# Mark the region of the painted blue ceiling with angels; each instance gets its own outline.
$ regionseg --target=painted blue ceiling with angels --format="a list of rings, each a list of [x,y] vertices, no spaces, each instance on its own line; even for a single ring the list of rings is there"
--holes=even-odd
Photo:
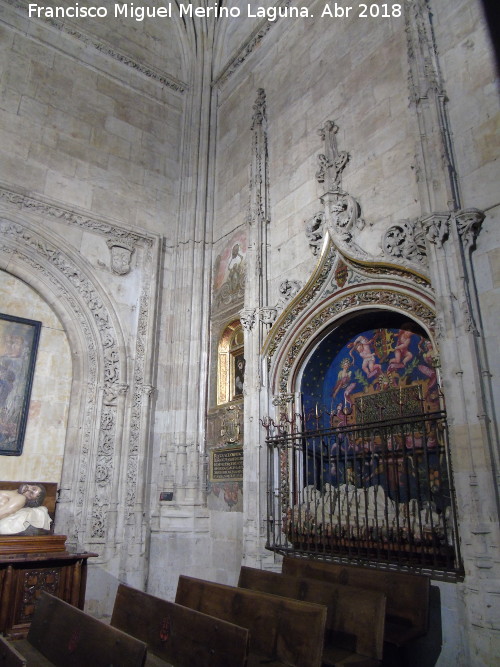
[[[307,424],[310,428],[313,422],[321,428],[340,425],[348,412],[352,417],[349,422],[359,422],[362,396],[384,395],[390,403],[391,397],[408,396],[407,387],[418,387],[420,406],[413,410],[429,412],[439,409],[436,370],[433,363],[434,351],[424,331],[415,323],[395,313],[377,311],[365,313],[345,322],[327,335],[312,354],[303,372],[301,383],[302,401]],[[371,415],[372,421],[391,417],[390,405],[386,405],[379,413]],[[314,421],[306,417],[314,413]],[[361,421],[369,419],[367,412]],[[339,420],[333,419],[337,413]]]

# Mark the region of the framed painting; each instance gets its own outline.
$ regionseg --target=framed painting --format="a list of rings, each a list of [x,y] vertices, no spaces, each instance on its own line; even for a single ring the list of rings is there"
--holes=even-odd
[[[0,455],[9,455],[18,456],[22,454],[30,401],[37,352],[41,328],[41,322],[34,321],[0,313]]]
[[[243,397],[243,388],[244,380],[245,362],[244,353],[242,349],[232,352],[231,385],[232,388],[231,395],[232,400]]]

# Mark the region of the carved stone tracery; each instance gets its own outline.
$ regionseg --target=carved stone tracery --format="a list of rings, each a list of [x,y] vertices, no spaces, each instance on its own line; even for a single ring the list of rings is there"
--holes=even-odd
[[[428,270],[428,255],[426,241],[440,248],[449,238],[451,225],[455,225],[465,248],[469,249],[473,248],[482,223],[484,219],[484,213],[474,208],[454,212],[448,211],[435,213],[413,220],[404,220],[390,227],[385,233],[382,244],[384,253],[389,256],[405,262],[420,264]]]
[[[285,360],[280,370],[278,387],[280,392],[288,392],[290,374],[305,347],[326,324],[349,312],[369,306],[384,307],[391,310],[401,311],[413,317],[418,321],[423,322],[431,332],[433,331],[435,315],[433,310],[417,298],[395,290],[368,287],[363,290],[353,292],[340,299],[334,301],[318,312],[314,316],[305,327],[294,339],[293,343],[288,349]]]
[[[412,262],[416,262],[425,266],[427,263],[427,258],[424,234],[422,229],[417,221],[403,220],[389,228],[385,233],[383,239],[383,249],[386,254],[392,257]]]
[[[11,269],[25,267],[21,275],[30,275],[43,286],[41,293],[55,293],[61,310],[81,333],[79,340],[86,341],[80,356],[85,368],[77,394],[82,398],[78,422],[79,443],[72,443],[78,453],[78,463],[73,479],[65,479],[63,474],[59,518],[64,520],[66,503],[74,503],[70,513],[73,519],[64,528],[70,545],[107,541],[109,527],[108,520],[112,496],[116,483],[115,459],[120,453],[118,419],[123,420],[123,404],[129,387],[123,376],[126,363],[121,353],[124,344],[115,325],[115,317],[98,285],[93,282],[93,272],[82,258],[77,256],[58,239],[52,243],[52,233],[38,234],[39,226],[3,218],[0,222],[1,252],[13,258],[8,262]],[[150,281],[145,282],[141,297],[133,381],[133,396],[129,428],[122,435],[128,440],[127,487],[124,503],[126,516],[130,514],[135,503],[138,480],[138,460],[144,413],[142,388],[145,377],[147,335],[151,304]],[[129,232],[109,223],[74,213],[55,205],[1,188],[0,201],[7,208],[51,218],[66,224],[87,228],[121,246],[131,248],[142,246],[149,255],[153,240]],[[151,272],[154,262],[150,255],[147,265]]]

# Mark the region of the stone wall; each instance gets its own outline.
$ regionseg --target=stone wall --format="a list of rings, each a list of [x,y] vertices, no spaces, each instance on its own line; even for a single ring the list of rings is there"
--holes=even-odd
[[[79,32],[60,29],[46,21],[29,22],[25,10],[3,2],[1,6],[2,20],[0,37],[2,78],[0,180],[29,192],[35,192],[68,205],[110,217],[122,223],[158,233],[175,226],[175,212],[177,204],[180,118],[182,109],[182,94],[165,87],[159,82],[109,56],[99,42],[90,43]]]
[[[498,289],[494,267],[498,243],[497,143],[494,138],[499,116],[495,67],[480,3],[432,3],[408,2],[401,18],[388,20],[322,19],[276,22],[254,49],[247,48],[229,77],[221,77],[218,90],[215,238],[223,237],[246,225],[250,231],[260,223],[252,208],[252,182],[248,183],[249,203],[244,202],[243,188],[253,153],[251,122],[258,89],[265,91],[269,167],[265,202],[268,206],[267,253],[256,247],[258,268],[266,267],[268,301],[263,306],[276,307],[284,279],[307,282],[317,262],[308,248],[305,225],[323,207],[318,200],[323,191],[315,176],[324,143],[317,133],[329,119],[336,122],[338,150],[350,153],[342,173],[341,188],[357,200],[365,227],[354,234],[351,251],[376,258],[384,256],[384,234],[392,225],[426,220],[423,250],[435,291],[439,349],[444,358],[442,373],[452,432],[452,456],[459,493],[459,525],[465,560],[466,584],[440,584],[443,645],[437,664],[487,664],[498,636],[498,622],[488,611],[498,590],[498,533],[490,519],[498,516],[495,404],[490,378],[497,376],[495,356]],[[247,564],[274,568],[271,558],[258,546],[265,540],[265,493],[260,485],[265,463],[254,447],[264,436],[253,423],[262,404],[272,410],[264,364],[253,376],[245,397],[244,559]],[[470,214],[455,218],[449,211],[470,208]],[[441,222],[451,225],[441,240],[437,236]],[[457,622],[469,629],[464,637],[456,632]],[[259,317],[258,302],[244,302]],[[246,342],[258,337],[256,322]],[[398,260],[411,262],[416,258],[402,253]],[[475,208],[487,214],[481,227],[482,214],[472,213]],[[254,286],[259,271],[248,276]],[[260,505],[246,500],[260,495]],[[320,3],[311,3],[311,11],[317,11]],[[261,359],[253,354],[254,365]]]
[[[277,569],[273,555],[265,551],[265,461],[260,418],[273,408],[261,348],[273,318],[309,280],[318,260],[310,248],[305,226],[319,213],[326,213],[324,185],[316,178],[325,143],[318,131],[334,120],[338,151],[350,154],[336,184],[358,203],[357,225],[348,240],[358,257],[396,262],[385,254],[384,232],[401,222],[407,235],[425,229],[423,273],[431,273],[439,310],[457,324],[443,329],[441,352],[451,361],[459,346],[467,376],[464,416],[460,414],[457,373],[445,372],[461,496],[462,539],[467,546],[467,585],[440,584],[443,648],[437,665],[469,664],[472,653],[485,664],[499,627],[486,609],[498,591],[492,468],[497,462],[492,444],[498,340],[495,313],[498,296],[498,174],[494,136],[498,113],[495,70],[479,0],[432,1],[432,22],[424,0],[404,1],[402,16],[320,18],[324,2],[306,2],[314,19],[191,21],[73,21],[27,20],[25,0],[0,1],[0,147],[1,267],[13,314],[24,312],[25,293],[50,324],[51,336],[66,339],[72,354],[63,355],[63,394],[72,397],[58,416],[67,422],[58,519],[73,543],[98,551],[100,558],[90,571],[88,609],[105,617],[119,578],[172,599],[179,572],[235,584],[240,562]],[[217,336],[239,314],[245,327],[245,473],[242,508],[227,513],[207,506],[207,409],[215,406]],[[246,288],[226,309],[217,307],[216,258],[237,235],[248,240]],[[460,224],[474,223],[475,249],[469,264],[458,236],[447,233],[457,221],[453,208],[480,209],[487,217],[460,218]],[[471,496],[478,511],[470,525],[466,519]],[[480,522],[481,506],[492,509],[487,522]],[[480,462],[480,477],[470,474],[475,459]],[[413,256],[399,258],[417,270]],[[11,476],[25,477],[25,469],[15,468]],[[265,121],[257,119],[265,99]]]

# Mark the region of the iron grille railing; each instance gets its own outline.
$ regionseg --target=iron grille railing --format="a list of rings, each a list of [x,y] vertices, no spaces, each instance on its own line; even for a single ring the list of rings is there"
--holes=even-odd
[[[445,412],[406,415],[402,409],[393,410],[390,419],[324,428],[325,412],[315,409],[314,415],[282,415],[278,422],[268,419],[264,423],[267,432],[268,464],[268,548],[281,553],[295,553],[325,558],[354,560],[379,566],[457,574],[461,571],[454,509],[454,495],[448,450],[447,427]]]

